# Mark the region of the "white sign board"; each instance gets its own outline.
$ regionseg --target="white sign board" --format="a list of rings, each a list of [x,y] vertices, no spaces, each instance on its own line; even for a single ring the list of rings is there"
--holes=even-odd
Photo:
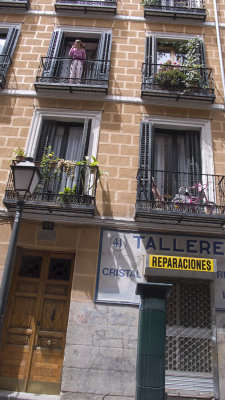
[[[225,278],[225,241],[221,238],[215,238],[193,236],[145,232],[137,232],[102,229],[101,234],[96,291],[95,301],[100,302],[107,302],[131,304],[139,304],[139,296],[135,295],[136,286],[138,282],[143,282],[145,269],[149,254],[161,254],[169,256],[211,258],[217,260],[218,266],[216,285],[215,289],[219,288],[216,295],[216,305],[225,309],[225,298],[224,291],[222,291],[223,277]]]

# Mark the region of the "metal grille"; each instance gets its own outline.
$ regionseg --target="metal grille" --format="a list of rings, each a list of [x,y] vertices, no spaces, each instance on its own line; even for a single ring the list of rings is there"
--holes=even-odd
[[[170,370],[186,372],[207,373],[212,373],[211,326],[211,311],[210,288],[210,282],[201,280],[195,281],[178,280],[176,281],[170,281],[173,285],[173,289],[167,301],[167,322],[166,345],[166,369]]]

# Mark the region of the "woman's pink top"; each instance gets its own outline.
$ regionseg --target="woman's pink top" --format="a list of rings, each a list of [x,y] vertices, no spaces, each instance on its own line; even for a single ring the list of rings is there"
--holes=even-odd
[[[86,61],[86,53],[84,49],[80,49],[80,50],[73,47],[72,46],[69,52],[69,56],[73,58],[74,59],[80,59],[83,63],[85,59]]]

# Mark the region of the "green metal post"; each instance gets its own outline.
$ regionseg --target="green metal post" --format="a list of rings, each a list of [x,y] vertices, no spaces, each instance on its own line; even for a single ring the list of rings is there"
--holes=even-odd
[[[169,294],[173,284],[149,283],[137,283],[136,294],[141,296],[139,319],[138,344],[137,353],[136,380],[136,400],[165,400],[165,349],[166,327],[166,298]]]

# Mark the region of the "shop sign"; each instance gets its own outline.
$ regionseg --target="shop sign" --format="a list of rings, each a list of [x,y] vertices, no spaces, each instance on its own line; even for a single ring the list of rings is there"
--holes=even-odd
[[[218,277],[215,288],[217,307],[225,307],[225,292],[223,283],[225,279],[225,264],[224,260],[225,252],[225,243],[224,238],[190,235],[158,233],[154,232],[112,230],[102,229],[100,240],[95,302],[107,302],[129,304],[139,304],[139,297],[135,293],[137,283],[145,280],[144,276],[146,266],[162,271],[162,269],[167,269],[169,274],[170,270],[182,270],[187,278],[191,275],[190,271],[194,273],[199,271],[202,275],[206,272],[216,272],[216,267]]]
[[[214,260],[210,259],[198,258],[183,257],[179,257],[156,255],[150,255],[149,258],[149,267],[152,268],[157,268],[177,270],[191,271],[204,272],[214,272]]]

